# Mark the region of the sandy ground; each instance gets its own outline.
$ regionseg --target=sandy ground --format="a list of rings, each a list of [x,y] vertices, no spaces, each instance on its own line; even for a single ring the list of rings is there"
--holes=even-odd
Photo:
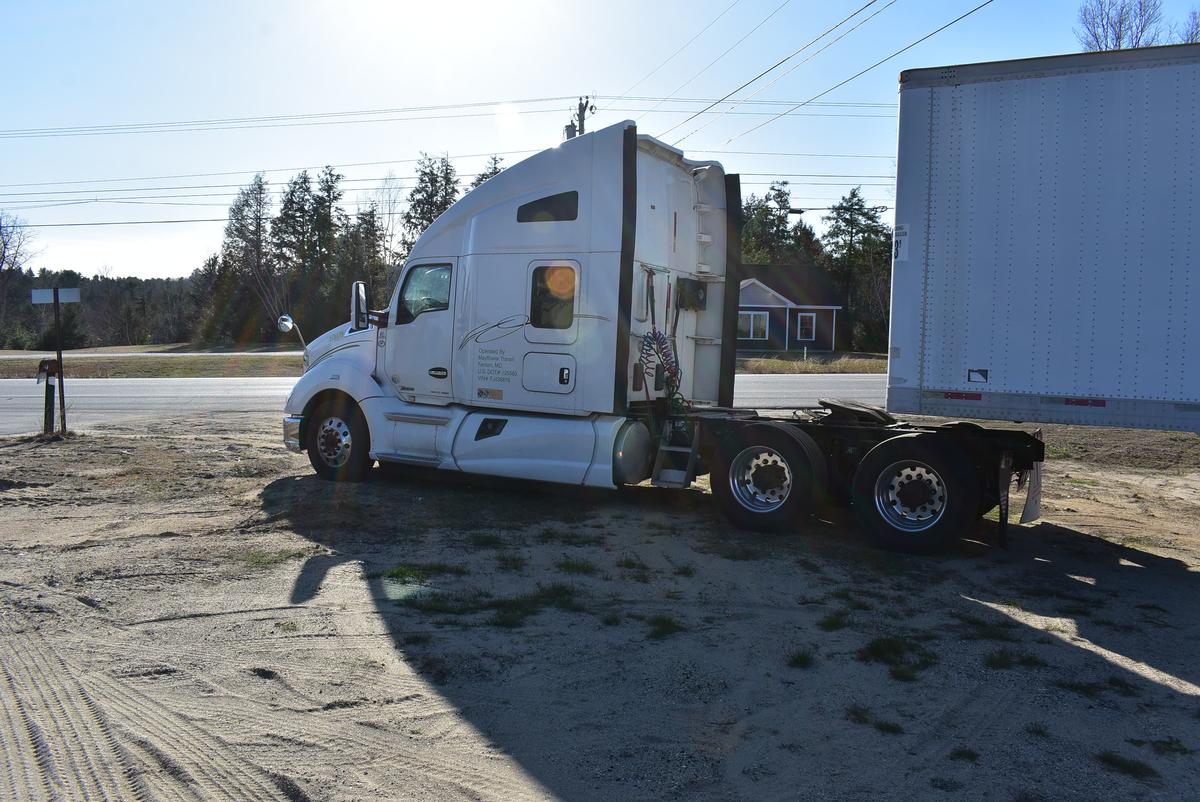
[[[1191,458],[1148,469],[1138,444],[1170,441],[1128,438],[1119,469],[1061,460],[1047,465],[1046,521],[1015,530],[1008,552],[991,547],[987,522],[951,554],[922,559],[878,552],[845,523],[815,523],[802,534],[765,537],[731,531],[719,518],[707,494],[636,488],[611,494],[383,472],[362,486],[334,486],[312,477],[305,458],[282,451],[275,419],[245,416],[106,429],[61,442],[0,439],[0,799],[163,800],[751,799],[1200,799],[1200,640],[1200,468]],[[1049,448],[1074,454],[1105,432],[1063,433]]]

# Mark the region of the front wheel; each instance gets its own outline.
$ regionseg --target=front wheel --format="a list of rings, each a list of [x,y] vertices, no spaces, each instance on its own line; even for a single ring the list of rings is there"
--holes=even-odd
[[[978,516],[980,501],[979,483],[974,466],[956,445],[931,434],[907,434],[879,443],[866,455],[856,470],[853,487],[853,507],[861,526],[885,547],[912,552],[930,552],[943,548],[963,535]]]
[[[716,454],[710,475],[711,489],[726,518],[739,528],[763,531],[779,531],[793,527],[801,513],[810,511],[813,488],[813,468],[801,446],[785,433],[767,430],[750,434],[741,442]]]
[[[361,412],[354,402],[344,397],[321,402],[314,410],[307,423],[305,440],[309,459],[316,473],[324,479],[336,481],[360,481],[365,478],[372,462],[369,455],[370,445],[369,430]]]

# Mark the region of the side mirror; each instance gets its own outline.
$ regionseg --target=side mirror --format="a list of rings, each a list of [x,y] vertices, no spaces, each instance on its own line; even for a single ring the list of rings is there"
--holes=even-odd
[[[368,327],[368,312],[365,283],[360,281],[353,283],[351,302],[351,326],[353,330],[361,330]]]
[[[307,348],[306,342],[300,330],[290,315],[284,314],[279,317],[277,321],[277,327],[280,332],[285,334],[295,329],[297,335],[300,340],[302,347]]]

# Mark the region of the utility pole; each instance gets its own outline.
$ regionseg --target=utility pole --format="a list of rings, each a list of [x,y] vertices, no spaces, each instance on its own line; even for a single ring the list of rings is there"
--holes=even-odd
[[[592,104],[589,96],[579,97],[576,113],[572,115],[571,120],[564,128],[565,139],[570,139],[582,135],[587,132],[585,122],[587,114],[594,114],[596,110],[594,104]]]

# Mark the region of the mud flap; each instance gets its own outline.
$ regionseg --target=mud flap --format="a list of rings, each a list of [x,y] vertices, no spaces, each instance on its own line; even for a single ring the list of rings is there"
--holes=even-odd
[[[1042,471],[1042,462],[1036,462],[1031,469],[1021,473],[1021,485],[1028,484],[1028,493],[1020,519],[1021,524],[1029,523],[1041,517]],[[1038,429],[1032,435],[1039,440],[1043,439],[1042,430]]]

